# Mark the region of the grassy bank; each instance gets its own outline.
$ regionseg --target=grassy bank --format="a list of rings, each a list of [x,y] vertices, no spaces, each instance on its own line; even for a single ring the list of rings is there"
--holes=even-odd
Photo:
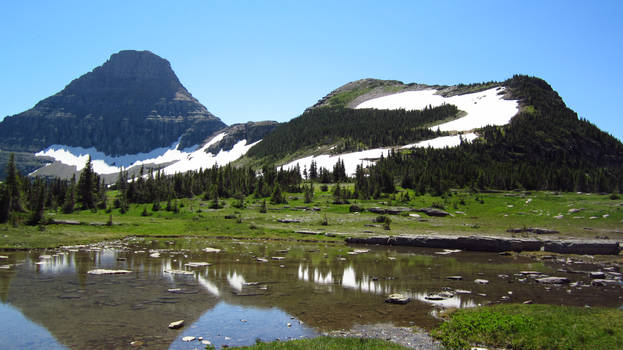
[[[210,203],[199,197],[176,200],[177,211],[152,211],[152,204],[131,204],[128,212],[121,214],[119,209],[92,211],[77,211],[71,214],[64,214],[59,211],[46,212],[45,219],[77,221],[83,225],[51,225],[33,226],[4,224],[0,226],[0,248],[42,248],[84,243],[133,236],[189,236],[329,240],[339,240],[348,235],[386,235],[417,234],[486,235],[507,236],[516,235],[506,232],[510,228],[537,227],[559,230],[559,234],[549,235],[545,238],[584,238],[607,237],[613,239],[623,239],[623,199],[611,199],[609,195],[535,192],[475,193],[460,191],[444,197],[420,196],[400,194],[375,200],[350,200],[350,204],[333,204],[332,186],[322,192],[317,184],[312,203],[304,203],[302,193],[287,193],[288,204],[267,205],[267,212],[261,212],[263,200],[250,196],[245,199],[244,208],[234,208],[237,200],[231,199],[222,200],[223,209],[209,209]],[[391,222],[386,225],[378,220],[379,215],[368,212],[350,212],[350,205],[366,208],[375,207],[401,207],[418,208],[435,206],[442,208],[452,215],[445,217],[429,217],[422,213],[419,218],[407,215],[387,215]],[[336,237],[296,234],[297,230],[333,233]],[[298,222],[282,223],[278,219],[288,219]],[[111,205],[115,194],[111,192],[108,197]],[[534,236],[533,234],[521,233],[516,236]],[[102,225],[112,219],[112,226]],[[21,222],[28,221],[25,214]],[[161,207],[167,207],[163,201]]]
[[[236,349],[259,350],[304,350],[309,349],[338,350],[357,350],[361,349],[368,350],[380,350],[384,349],[393,350],[402,350],[407,348],[386,341],[375,339],[347,338],[319,337],[311,339],[294,340],[285,342],[280,342],[260,343],[252,346],[236,348]]]
[[[623,311],[615,309],[589,308],[549,305],[497,305],[491,306],[458,310],[451,315],[449,320],[433,331],[433,335],[442,341],[445,346],[452,349],[470,348],[470,345],[482,345],[499,348],[528,349],[623,349]]]

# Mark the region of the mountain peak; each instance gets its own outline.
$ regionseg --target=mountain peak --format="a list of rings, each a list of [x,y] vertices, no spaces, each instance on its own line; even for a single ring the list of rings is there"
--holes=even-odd
[[[63,145],[95,149],[109,155],[134,154],[148,152],[156,148],[169,146],[181,137],[181,146],[190,146],[201,141],[207,135],[226,126],[220,119],[214,116],[185,89],[173,71],[169,62],[149,51],[124,50],[114,54],[102,65],[74,80],[58,93],[39,102],[32,109],[5,119],[0,125],[0,149],[16,151],[39,151],[51,145]]]

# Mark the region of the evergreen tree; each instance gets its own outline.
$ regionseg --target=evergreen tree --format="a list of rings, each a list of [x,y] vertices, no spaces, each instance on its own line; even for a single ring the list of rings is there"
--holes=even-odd
[[[318,177],[318,172],[317,165],[315,161],[316,160],[312,160],[310,165],[309,176],[310,180],[315,181]]]
[[[81,205],[82,209],[96,209],[94,191],[97,183],[95,178],[97,177],[93,171],[91,161],[91,157],[89,156],[86,164],[80,175],[77,187],[78,189],[78,200]]]
[[[22,200],[22,189],[20,177],[17,171],[14,154],[11,154],[8,161],[6,170],[7,176],[5,181],[5,185],[8,193],[8,198],[7,198],[9,210],[9,216],[11,212],[25,212]]]
[[[9,220],[10,214],[10,197],[8,189],[6,185],[2,184],[0,184],[0,223],[5,223]]]
[[[270,199],[271,204],[282,204],[287,203],[284,193],[283,195],[279,184],[275,183],[274,187],[273,192]]]
[[[74,189],[74,185],[69,185],[67,189],[67,191],[65,195],[65,199],[62,208],[63,213],[68,214],[73,213],[75,205]]]
[[[36,225],[40,223],[44,218],[45,198],[46,198],[45,187],[44,185],[39,185],[36,191],[37,193],[36,199],[31,214],[31,216],[28,222],[29,225]]]

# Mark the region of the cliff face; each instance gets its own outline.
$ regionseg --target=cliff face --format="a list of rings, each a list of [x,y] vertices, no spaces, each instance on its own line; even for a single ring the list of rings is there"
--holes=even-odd
[[[57,144],[87,148],[91,147],[110,155],[134,154],[170,145],[181,137],[182,147],[199,143],[208,135],[226,126],[221,120],[213,115],[186,90],[173,71],[168,61],[148,51],[122,51],[112,55],[108,61],[101,66],[73,81],[60,92],[39,102],[32,109],[5,119],[0,125],[0,150],[36,152],[50,145]]]

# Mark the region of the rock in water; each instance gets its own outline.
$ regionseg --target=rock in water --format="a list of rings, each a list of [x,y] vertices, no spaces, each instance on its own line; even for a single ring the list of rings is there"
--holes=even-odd
[[[171,322],[168,326],[168,328],[173,329],[178,329],[183,327],[184,325],[184,320],[178,320],[180,321]]]
[[[88,271],[88,274],[97,275],[116,274],[125,274],[130,273],[133,271],[125,270],[120,270],[102,269],[96,269]]]
[[[394,294],[389,295],[385,302],[389,303],[398,304],[406,304],[410,302],[410,298],[402,294],[396,293]]]
[[[565,277],[544,277],[542,278],[538,278],[535,280],[539,283],[546,284],[563,284],[570,283],[569,279]]]

